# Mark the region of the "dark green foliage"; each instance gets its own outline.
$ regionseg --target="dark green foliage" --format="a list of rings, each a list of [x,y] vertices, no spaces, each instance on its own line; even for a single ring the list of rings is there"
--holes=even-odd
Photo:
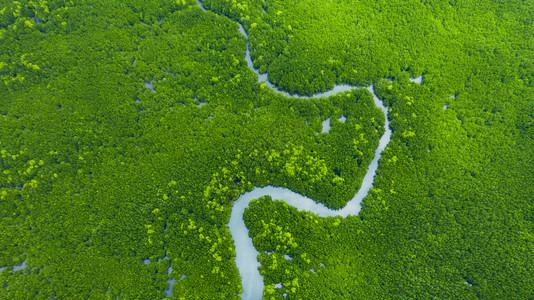
[[[532,62],[534,9],[530,2],[359,2],[203,1],[204,6],[224,16],[202,11],[194,1],[81,1],[0,0],[0,268],[0,299],[153,299],[164,298],[169,279],[174,278],[173,299],[235,299],[241,290],[233,242],[226,226],[234,199],[255,186],[282,185],[334,208],[341,208],[358,190],[384,129],[384,116],[373,104],[369,91],[359,89],[322,99],[285,98],[259,83],[244,61],[246,41],[230,18],[241,22],[247,29],[253,62],[278,86],[288,91],[309,94],[332,87],[334,83],[373,84],[378,95],[387,104],[393,136],[381,159],[375,182],[358,217],[323,219],[264,198],[252,203],[244,218],[260,254],[266,296],[311,299],[353,298],[464,299],[528,299],[534,297],[534,177],[534,66]],[[321,133],[321,121],[331,118],[331,132]],[[408,77],[424,74],[422,86],[411,82]],[[25,261],[27,268],[13,271]],[[345,115],[345,124],[336,120]]]

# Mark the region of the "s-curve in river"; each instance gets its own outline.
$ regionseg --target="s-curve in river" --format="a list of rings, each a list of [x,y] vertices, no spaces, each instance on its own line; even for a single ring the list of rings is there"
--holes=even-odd
[[[374,93],[372,84],[368,89],[373,96],[375,105],[383,111],[385,116],[385,132],[381,138],[373,159],[363,180],[360,190],[347,204],[343,209],[337,210],[329,209],[322,204],[318,204],[313,200],[291,191],[290,189],[269,186],[255,189],[240,196],[234,203],[228,225],[235,243],[236,253],[236,264],[242,279],[243,292],[240,296],[244,299],[261,299],[264,287],[263,279],[258,270],[259,264],[257,257],[259,253],[254,247],[243,219],[243,214],[250,201],[267,195],[274,199],[280,199],[300,210],[306,210],[321,217],[357,215],[360,211],[362,199],[367,195],[373,184],[373,180],[378,166],[378,161],[382,152],[390,141],[391,133],[388,120],[387,109]],[[308,96],[291,95],[278,89],[268,82],[266,74],[261,74],[253,67],[248,45],[248,37],[242,25],[238,24],[240,31],[247,39],[246,60],[248,65],[258,76],[259,82],[263,82],[272,89],[289,97],[309,98],[314,97],[326,97],[341,92],[347,91],[358,87],[347,85],[336,85],[333,90]],[[205,11],[201,3],[197,0],[198,5]]]

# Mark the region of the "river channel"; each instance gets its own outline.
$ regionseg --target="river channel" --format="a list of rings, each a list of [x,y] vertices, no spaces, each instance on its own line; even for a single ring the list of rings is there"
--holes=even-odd
[[[357,193],[347,204],[343,209],[337,210],[329,209],[322,204],[318,203],[311,199],[284,188],[269,186],[261,188],[256,187],[251,191],[240,196],[234,203],[228,225],[235,243],[236,257],[236,264],[242,279],[243,292],[240,296],[246,300],[252,300],[261,299],[264,287],[263,278],[260,274],[258,269],[260,265],[257,259],[259,253],[254,247],[243,219],[244,210],[248,207],[250,201],[265,196],[269,196],[273,199],[280,199],[300,210],[305,210],[322,217],[337,216],[345,217],[358,214],[361,208],[361,201],[366,196],[373,185],[373,181],[381,154],[389,142],[391,135],[388,118],[387,109],[375,94],[373,86],[365,87],[359,87],[348,85],[336,85],[332,90],[322,93],[318,93],[311,96],[302,96],[292,94],[279,90],[268,81],[267,74],[261,74],[253,66],[248,44],[248,36],[242,25],[238,23],[240,32],[247,38],[246,55],[247,66],[258,75],[258,81],[264,83],[270,88],[277,92],[289,97],[309,98],[324,97],[358,88],[367,88],[372,95],[375,105],[382,110],[385,116],[385,132],[380,140],[372,161],[364,178],[360,189]],[[203,11],[207,11],[198,0],[197,3]],[[411,81],[420,83],[420,77]]]

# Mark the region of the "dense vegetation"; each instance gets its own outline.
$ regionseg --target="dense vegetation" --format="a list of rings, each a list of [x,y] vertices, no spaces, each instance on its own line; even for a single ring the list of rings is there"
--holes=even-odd
[[[384,118],[366,90],[358,89],[325,99],[286,98],[260,84],[244,60],[246,42],[231,19],[240,21],[248,31],[253,60],[278,87],[305,94],[330,88],[336,81],[357,84],[375,83],[375,90],[389,107],[393,137],[382,157],[374,185],[358,217],[322,219],[263,198],[251,204],[244,217],[260,256],[266,287],[264,293],[270,297],[307,298],[463,298],[526,299],[534,297],[534,140],[534,7],[531,2],[390,2],[362,1],[325,2],[237,1],[205,0],[204,6],[226,17],[203,11],[192,1],[44,0],[0,1],[0,247],[0,299],[107,299],[163,299],[170,279],[174,277],[173,299],[237,299],[241,283],[234,261],[234,245],[226,225],[233,201],[244,191],[269,184],[285,186],[334,208],[342,207],[358,189],[384,128]],[[331,117],[331,132],[321,133],[321,121]],[[407,79],[424,73],[422,86]],[[27,269],[12,271],[25,260]],[[345,124],[336,120],[345,115]]]
[[[277,298],[285,293],[293,298],[307,299],[320,295],[326,299],[364,298],[453,299],[528,299],[534,295],[533,269],[534,265],[534,210],[532,198],[532,127],[524,123],[525,114],[514,108],[492,112],[468,107],[459,96],[456,100],[434,97],[427,87],[410,83],[408,78],[399,78],[393,83],[383,80],[379,82],[377,90],[391,107],[393,136],[380,161],[379,173],[358,217],[338,218],[321,218],[306,212],[300,212],[284,203],[263,199],[251,203],[244,217],[256,248],[260,251],[261,271],[265,279],[264,295]],[[443,110],[443,103],[449,103],[448,110]],[[527,104],[518,97],[515,103]],[[280,282],[283,288],[273,288]]]
[[[532,15],[534,5],[528,1],[403,1],[325,1],[309,0],[293,1],[271,0],[267,1],[247,0],[203,0],[203,5],[210,9],[227,15],[243,24],[249,35],[251,54],[255,66],[259,67],[261,73],[268,71],[269,80],[285,90],[306,94],[329,89],[336,83],[368,84],[382,78],[394,76],[404,70],[414,77],[425,74],[425,82],[439,89],[439,94],[448,95],[463,92],[465,83],[491,67],[493,74],[510,78],[528,76],[528,69],[532,67],[532,56],[534,19]]]

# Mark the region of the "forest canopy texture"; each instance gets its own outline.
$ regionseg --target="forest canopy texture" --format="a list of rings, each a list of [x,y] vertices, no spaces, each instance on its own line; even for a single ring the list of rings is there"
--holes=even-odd
[[[258,252],[266,299],[502,299],[534,299],[534,1],[428,1],[204,0],[205,12],[192,0],[49,0],[0,0],[0,299],[237,299],[242,290],[240,276],[235,264],[235,247],[227,225],[234,200],[255,186],[284,186],[335,209],[343,207],[359,188],[384,129],[385,118],[366,89],[358,88],[326,98],[288,98],[260,83],[245,61],[247,42],[236,22],[247,30],[253,64],[280,90],[306,95],[331,89],[335,84],[371,85],[387,107],[393,137],[381,157],[373,186],[358,216],[321,218],[265,196],[252,202],[243,217]],[[330,119],[331,131],[322,133],[322,121]],[[421,85],[409,80],[422,74]]]

